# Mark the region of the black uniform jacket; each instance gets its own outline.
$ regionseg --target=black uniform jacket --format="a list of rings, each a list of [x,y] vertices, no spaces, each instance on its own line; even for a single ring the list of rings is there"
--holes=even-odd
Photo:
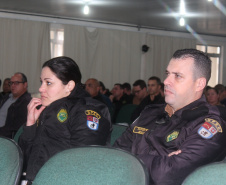
[[[54,102],[44,109],[36,123],[31,126],[24,126],[24,130],[19,140],[19,143],[25,155],[25,159],[26,179],[33,180],[39,170],[48,159],[55,154],[63,150],[78,146],[91,145],[107,145],[110,141],[111,129],[110,115],[107,107],[99,101],[93,99],[77,84],[72,93],[67,97]]]
[[[186,176],[198,167],[215,161],[220,161],[225,157],[226,151],[226,122],[223,118],[223,113],[226,114],[224,107],[220,113],[218,107],[207,104],[205,97],[203,96],[202,98],[177,111],[170,117],[169,117],[167,112],[165,111],[166,105],[152,105],[148,107],[142,112],[140,116],[124,133],[114,144],[114,146],[131,152],[139,157],[145,163],[149,170],[150,178],[150,184],[163,185],[180,185]],[[168,154],[181,149],[182,153],[169,157]]]

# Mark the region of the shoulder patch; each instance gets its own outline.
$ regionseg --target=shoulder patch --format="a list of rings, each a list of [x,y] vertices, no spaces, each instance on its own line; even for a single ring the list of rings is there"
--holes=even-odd
[[[94,130],[98,130],[99,126],[99,120],[101,117],[97,112],[90,110],[86,110],[85,113],[87,116],[87,125],[89,129]]]
[[[66,109],[62,109],[58,112],[57,116],[58,120],[62,123],[66,121],[68,117],[68,114]]]
[[[86,110],[85,113],[86,115],[90,115],[94,116],[98,119],[102,118],[101,117],[98,113],[92,110]]]
[[[141,127],[135,126],[133,130],[133,133],[140,134],[142,135],[150,129],[148,129]]]
[[[166,142],[169,142],[174,140],[178,137],[179,133],[179,131],[174,131],[166,137]]]
[[[213,137],[217,132],[221,132],[222,134],[222,129],[220,125],[216,120],[208,118],[206,118],[205,121],[199,129],[198,132],[199,135],[205,139],[209,139]]]

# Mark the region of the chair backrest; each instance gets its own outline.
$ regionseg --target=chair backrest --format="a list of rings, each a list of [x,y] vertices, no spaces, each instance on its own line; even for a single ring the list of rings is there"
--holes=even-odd
[[[224,162],[215,162],[201,167],[196,170],[189,175],[184,181],[182,184],[185,185],[215,185],[226,184],[226,163]]]
[[[22,152],[20,148],[16,143],[16,142],[11,139],[0,137],[0,149],[1,147],[0,154],[0,184],[3,185],[17,185],[19,184],[22,171],[23,163],[23,159]]]
[[[105,147],[95,146],[89,146],[87,147],[81,147],[65,150],[55,155],[47,161],[38,173],[33,182],[32,185],[60,185],[64,184],[77,185],[131,185],[148,185],[148,176],[147,169],[139,159],[133,155],[127,152],[118,149]]]
[[[23,124],[18,130],[13,138],[13,140],[17,142],[18,143],[19,138],[23,131]]]
[[[113,129],[111,135],[111,145],[115,144],[114,143],[122,134],[127,128],[127,126],[121,125],[116,125],[114,124],[112,125]]]
[[[116,123],[122,123],[124,122],[130,124],[132,123],[131,118],[132,113],[133,113],[137,106],[138,105],[132,104],[127,104],[123,106],[122,106],[117,115],[116,119]]]

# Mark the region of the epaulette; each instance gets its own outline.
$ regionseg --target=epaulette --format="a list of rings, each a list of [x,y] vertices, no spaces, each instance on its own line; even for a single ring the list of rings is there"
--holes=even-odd
[[[197,107],[189,110],[185,110],[183,111],[181,116],[182,118],[182,119],[190,121],[194,120],[202,116],[203,116],[207,115],[209,111],[208,107],[204,106],[199,106],[201,107]]]
[[[222,106],[220,106],[218,105],[217,107],[220,113],[220,117],[226,121],[226,108]]]

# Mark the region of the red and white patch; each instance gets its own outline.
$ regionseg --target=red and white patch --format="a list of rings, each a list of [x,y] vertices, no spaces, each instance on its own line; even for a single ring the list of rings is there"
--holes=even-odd
[[[198,134],[202,137],[206,139],[210,139],[211,138],[218,132],[216,128],[211,124],[207,122],[206,122],[199,128],[198,133]]]
[[[99,119],[93,116],[88,115],[87,118],[87,126],[92,130],[98,130],[99,124]]]

